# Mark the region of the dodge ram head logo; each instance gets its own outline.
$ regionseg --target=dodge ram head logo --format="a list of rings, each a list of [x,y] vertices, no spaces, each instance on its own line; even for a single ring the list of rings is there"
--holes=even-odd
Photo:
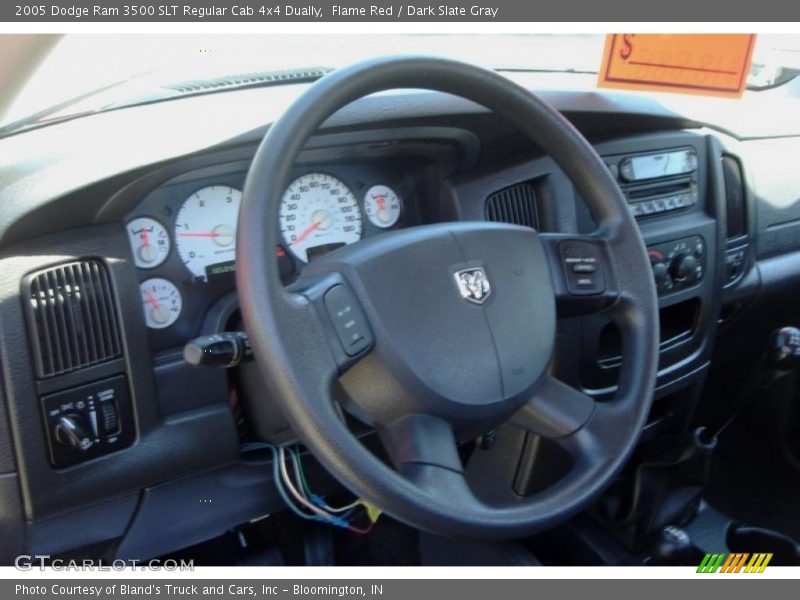
[[[482,304],[488,299],[491,294],[491,288],[487,277],[483,268],[471,268],[458,271],[454,275],[461,297],[470,302],[478,304]]]

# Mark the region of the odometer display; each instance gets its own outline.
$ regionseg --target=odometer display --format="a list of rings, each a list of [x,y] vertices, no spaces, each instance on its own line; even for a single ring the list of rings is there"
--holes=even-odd
[[[362,219],[358,203],[352,193],[342,181],[330,175],[319,173],[309,173],[298,178],[290,184],[282,198],[279,217],[282,236],[286,246],[292,254],[300,260],[307,263],[310,255],[315,255],[314,249],[319,246],[334,247],[353,243],[361,239],[362,231]]]

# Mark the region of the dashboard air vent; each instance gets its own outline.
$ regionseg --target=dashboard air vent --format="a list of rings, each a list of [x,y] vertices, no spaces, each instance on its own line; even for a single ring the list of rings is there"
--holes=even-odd
[[[534,187],[531,182],[523,182],[509,187],[494,193],[487,198],[485,211],[487,220],[525,226],[537,229],[538,225]]]
[[[747,211],[744,181],[741,164],[735,157],[725,154],[722,158],[722,167],[725,186],[727,217],[727,239],[733,239],[745,235],[747,231]]]
[[[105,265],[97,260],[82,260],[52,267],[34,274],[27,278],[26,291],[29,304],[29,323],[37,377],[49,377],[69,372],[119,357],[122,351],[119,323],[109,276]]]

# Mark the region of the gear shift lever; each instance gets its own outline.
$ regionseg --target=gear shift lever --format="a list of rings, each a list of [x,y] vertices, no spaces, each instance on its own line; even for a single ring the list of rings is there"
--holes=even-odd
[[[767,353],[767,359],[769,364],[775,368],[785,370],[800,368],[800,329],[793,327],[782,327],[771,334],[770,342],[770,346]]]
[[[656,565],[667,565],[676,566],[692,563],[694,546],[688,533],[683,529],[673,525],[668,525],[659,531],[658,535],[651,548],[652,555],[651,564]]]

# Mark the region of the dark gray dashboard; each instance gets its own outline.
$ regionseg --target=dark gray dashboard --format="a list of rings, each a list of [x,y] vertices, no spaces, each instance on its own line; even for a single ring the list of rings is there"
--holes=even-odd
[[[157,136],[181,135],[188,118],[169,103],[69,122],[0,141],[0,256],[0,352],[5,410],[0,413],[0,532],[23,548],[59,552],[120,539],[128,531],[120,555],[138,556],[198,540],[178,524],[167,526],[149,549],[142,537],[160,513],[168,521],[174,507],[198,494],[214,494],[227,508],[201,519],[217,532],[279,507],[263,464],[240,460],[239,443],[246,434],[232,405],[231,382],[224,371],[197,372],[186,365],[179,352],[184,342],[194,336],[236,326],[236,296],[231,278],[209,283],[191,280],[176,255],[151,272],[135,268],[124,225],[136,216],[158,216],[170,230],[179,204],[199,186],[214,184],[240,187],[265,124],[244,117],[187,140],[170,139],[159,145]],[[800,136],[743,140],[705,128],[696,118],[595,94],[549,95],[590,139],[612,169],[626,156],[689,147],[699,156],[697,202],[685,209],[639,221],[647,245],[660,252],[674,241],[702,239],[704,275],[694,283],[663,294],[659,305],[673,334],[663,339],[658,392],[660,398],[701,380],[711,356],[718,318],[727,301],[758,297],[764,286],[800,279],[800,181],[785,158],[800,151]],[[325,170],[334,173],[356,190],[374,181],[389,181],[402,193],[407,212],[401,226],[459,219],[485,219],[487,198],[516,185],[529,185],[536,203],[537,226],[544,231],[581,232],[593,228],[581,200],[553,161],[479,107],[445,96],[408,94],[365,99],[338,115],[305,152],[297,171]],[[35,377],[22,282],[28,274],[51,265],[89,256],[105,263],[111,276],[124,347],[121,357],[47,379]],[[67,389],[124,376],[130,395],[134,441],[129,447],[63,468],[54,468],[49,457],[40,399]],[[619,363],[612,334],[602,320],[564,323],[560,334],[570,352],[558,365],[564,375],[599,396],[612,392]],[[146,331],[138,283],[156,274],[182,285],[186,316],[172,330]],[[721,159],[727,154],[741,163],[746,228],[731,236],[728,226],[729,194]],[[729,259],[741,251],[743,259],[734,278],[729,277]],[[229,95],[235,105],[253,92]],[[152,153],[127,151],[124,147],[152,148]],[[197,101],[206,106],[222,101],[222,97]],[[247,386],[258,386],[257,376],[251,374]],[[276,415],[276,432],[282,428],[281,415]]]

